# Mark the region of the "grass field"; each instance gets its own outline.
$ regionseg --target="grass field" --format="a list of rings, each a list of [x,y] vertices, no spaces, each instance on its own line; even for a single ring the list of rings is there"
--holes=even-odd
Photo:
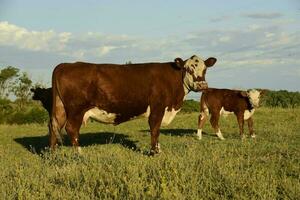
[[[242,142],[239,138],[237,122],[233,116],[221,119],[221,129],[226,140],[221,142],[213,133],[209,123],[205,125],[203,138],[200,142],[192,134],[196,132],[197,122],[197,113],[185,114],[179,114],[169,126],[161,129],[160,141],[162,153],[153,157],[147,156],[150,146],[149,130],[146,119],[131,121],[117,126],[89,123],[87,127],[82,128],[80,139],[83,153],[79,155],[67,144],[51,154],[43,149],[47,144],[47,125],[0,125],[0,199],[240,199],[300,199],[300,109],[276,109],[262,108],[254,114],[254,127],[256,131],[257,139],[248,138]],[[247,125],[245,131],[248,135]]]

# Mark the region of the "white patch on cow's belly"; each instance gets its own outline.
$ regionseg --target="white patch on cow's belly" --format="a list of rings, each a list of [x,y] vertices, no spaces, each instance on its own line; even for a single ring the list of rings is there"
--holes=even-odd
[[[86,119],[90,117],[91,118],[99,122],[106,123],[114,123],[117,116],[117,114],[113,113],[109,113],[104,110],[98,109],[100,108],[95,107],[87,111],[84,116],[84,120],[86,117]]]
[[[246,120],[250,118],[254,113],[255,109],[250,110],[252,111],[246,110],[245,109],[244,116],[244,120]]]
[[[179,108],[179,110],[175,110],[173,107],[171,111],[166,110],[169,108],[166,108],[165,111],[162,121],[162,125],[165,126],[171,123],[174,118],[176,115],[180,110]]]
[[[148,106],[146,112],[140,115],[140,117],[144,117],[148,118],[150,115],[150,106]]]
[[[222,107],[220,111],[220,115],[224,115],[222,116],[226,117],[231,114],[233,114],[233,112],[227,111],[223,108],[225,107]]]

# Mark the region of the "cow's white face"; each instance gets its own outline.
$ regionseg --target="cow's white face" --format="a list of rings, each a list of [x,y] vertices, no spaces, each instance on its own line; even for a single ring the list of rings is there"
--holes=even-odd
[[[257,90],[253,89],[250,90],[249,91],[248,89],[247,94],[249,98],[250,103],[255,107],[258,107],[259,106],[260,98],[261,94],[260,94],[261,92]]]
[[[215,64],[216,60],[215,58],[209,58],[205,61],[199,57],[195,55],[185,61],[184,66],[186,73],[185,72],[184,82],[185,90],[187,90],[187,92],[186,93],[192,90],[193,91],[197,92],[204,89],[207,89],[208,87],[207,83],[205,79],[205,76],[207,68],[212,66]]]

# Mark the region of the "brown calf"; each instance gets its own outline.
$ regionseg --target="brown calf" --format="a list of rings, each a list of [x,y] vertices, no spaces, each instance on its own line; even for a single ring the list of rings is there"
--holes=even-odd
[[[259,106],[260,96],[266,91],[252,89],[247,91],[234,90],[224,89],[219,89],[209,88],[202,93],[200,104],[200,112],[198,124],[198,129],[197,133],[198,139],[202,139],[202,130],[207,118],[210,112],[211,115],[210,122],[217,136],[222,140],[224,140],[218,124],[220,115],[227,115],[233,113],[236,115],[239,126],[240,134],[241,138],[244,138],[243,132],[244,120],[246,120],[248,124],[249,132],[252,138],[256,138],[253,129],[253,121],[252,116],[255,110]]]

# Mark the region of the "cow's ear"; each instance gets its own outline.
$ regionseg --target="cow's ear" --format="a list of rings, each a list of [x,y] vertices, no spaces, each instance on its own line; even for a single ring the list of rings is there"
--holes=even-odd
[[[206,67],[210,67],[214,65],[216,63],[217,59],[213,57],[211,57],[206,60],[204,62],[206,66]]]
[[[35,92],[35,88],[31,88],[30,90],[31,92]]]
[[[240,92],[241,96],[246,97],[248,97],[248,92],[246,91],[242,91]]]
[[[184,61],[180,58],[176,58],[174,59],[175,65],[178,69],[180,69],[184,68]]]

